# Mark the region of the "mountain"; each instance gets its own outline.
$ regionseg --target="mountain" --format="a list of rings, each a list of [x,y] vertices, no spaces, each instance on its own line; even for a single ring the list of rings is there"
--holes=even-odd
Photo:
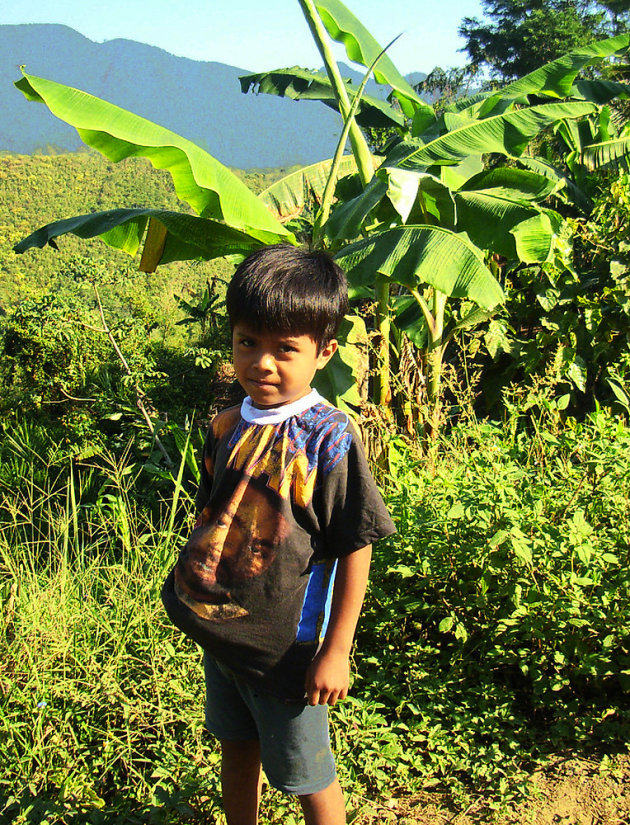
[[[174,131],[198,144],[223,163],[238,168],[264,168],[312,163],[332,156],[340,131],[338,114],[323,105],[305,101],[298,102],[266,95],[242,95],[238,75],[249,74],[247,70],[215,62],[202,62],[174,56],[159,48],[124,39],[117,39],[97,44],[67,26],[52,24],[24,24],[20,25],[0,25],[0,111],[4,112],[0,124],[0,150],[26,154],[52,147],[59,150],[75,150],[82,145],[74,129],[54,117],[43,105],[28,102],[12,84],[20,77],[21,64],[30,73],[69,85],[105,99]],[[343,66],[343,74],[356,77],[357,73]]]

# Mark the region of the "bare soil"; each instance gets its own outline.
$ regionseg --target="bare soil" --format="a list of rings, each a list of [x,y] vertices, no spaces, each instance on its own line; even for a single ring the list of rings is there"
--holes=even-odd
[[[372,803],[361,805],[348,817],[349,825],[464,825],[570,825],[630,825],[630,756],[617,757],[607,768],[586,760],[570,759],[559,761],[553,767],[531,774],[528,799],[499,812],[489,809],[483,798],[479,798],[465,807],[448,804],[442,795],[428,792],[419,796],[390,799],[377,806]]]

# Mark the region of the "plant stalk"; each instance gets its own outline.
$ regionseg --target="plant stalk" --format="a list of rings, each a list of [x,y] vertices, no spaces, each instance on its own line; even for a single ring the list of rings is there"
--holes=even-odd
[[[136,396],[136,405],[144,418],[149,430],[156,445],[162,454],[169,469],[174,468],[174,464],[163,445],[156,432],[155,428],[144,403],[144,395],[135,381],[133,385]],[[116,354],[127,374],[131,376],[132,372],[126,359],[115,339],[107,323],[98,288],[95,282],[93,287],[98,307],[103,329],[113,347]]]
[[[315,220],[313,231],[313,247],[318,248],[321,244],[322,230],[329,216],[335,190],[338,172],[347,139],[365,88],[374,68],[391,44],[383,49],[368,68],[354,97],[348,114],[344,121],[344,126],[338,142],[326,183],[322,199],[322,203]]]
[[[389,308],[390,284],[383,276],[377,274],[375,289],[377,303],[376,308],[376,326],[379,333],[377,383],[375,395],[379,404],[387,414],[391,416],[391,402],[392,398],[391,387],[391,366],[390,343],[391,319]]]
[[[330,48],[327,31],[323,25],[312,0],[298,0],[310,30],[324,63],[326,71],[336,96],[344,123],[348,120],[351,106],[347,91],[335,59]],[[362,183],[364,188],[374,175],[374,169],[371,153],[366,140],[352,116],[349,129],[349,138]]]

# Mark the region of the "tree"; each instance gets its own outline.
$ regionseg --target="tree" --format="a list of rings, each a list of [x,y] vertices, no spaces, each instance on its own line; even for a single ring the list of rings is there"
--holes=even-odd
[[[522,77],[543,64],[556,59],[572,49],[589,44],[609,33],[603,3],[594,4],[589,0],[482,0],[483,13],[491,22],[482,21],[477,18],[464,18],[459,28],[459,35],[466,39],[466,45],[463,50],[467,52],[474,68],[489,69],[490,77],[504,81]]]

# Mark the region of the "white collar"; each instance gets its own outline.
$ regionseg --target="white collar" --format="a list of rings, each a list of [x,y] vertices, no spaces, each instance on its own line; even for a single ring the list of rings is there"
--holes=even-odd
[[[326,403],[322,396],[314,388],[309,394],[293,402],[274,408],[259,409],[252,404],[251,397],[247,396],[243,401],[241,407],[241,415],[245,421],[261,425],[270,424],[277,424],[282,422],[293,416],[299,415],[317,403],[321,402]]]

